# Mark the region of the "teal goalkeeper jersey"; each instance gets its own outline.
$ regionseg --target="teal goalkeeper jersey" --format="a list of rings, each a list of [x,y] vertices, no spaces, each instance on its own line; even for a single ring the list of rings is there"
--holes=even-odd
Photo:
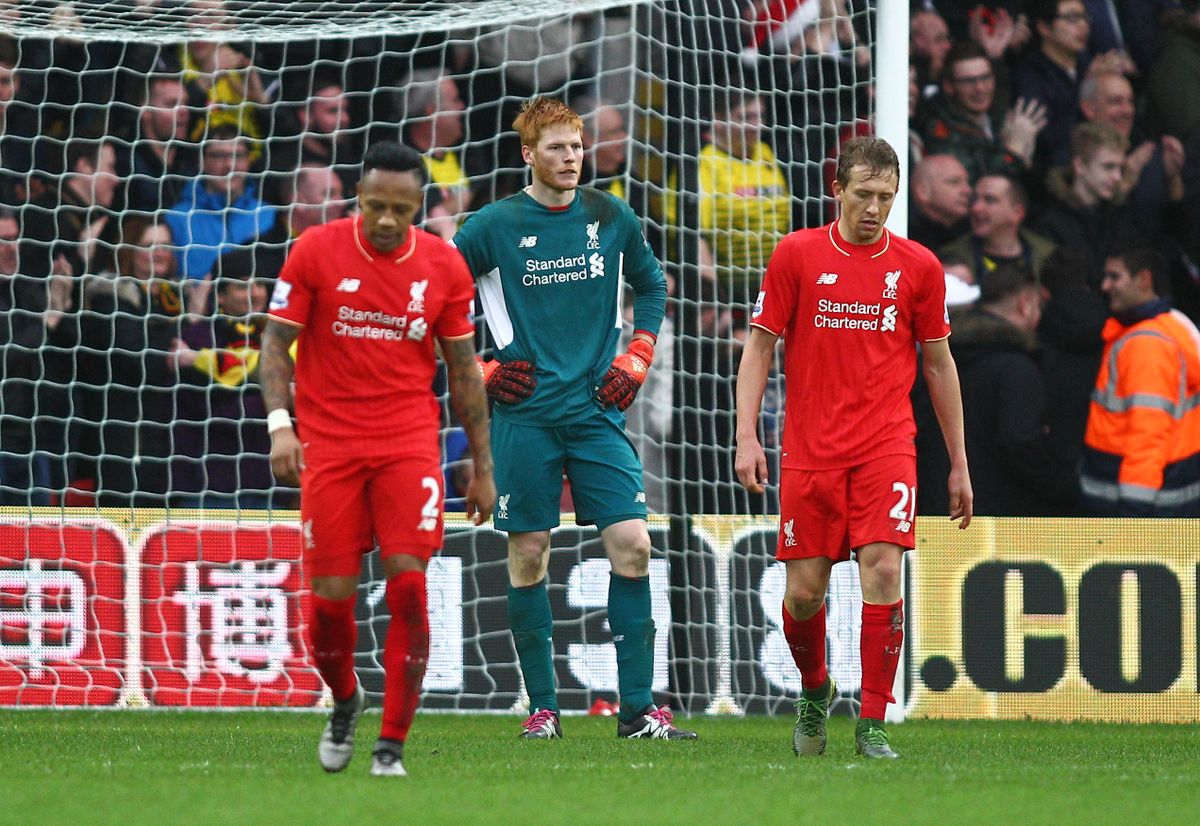
[[[657,335],[665,311],[666,285],[662,270],[646,243],[639,220],[629,206],[608,193],[581,187],[570,207],[551,210],[523,192],[484,207],[465,222],[452,241],[465,258],[477,282],[482,309],[500,361],[528,360],[535,364],[538,384],[533,397],[513,405],[495,405],[494,415],[519,424],[547,425],[570,424],[594,415],[600,408],[594,397],[597,386],[614,359],[622,325],[622,304],[626,282],[634,295],[634,328]]]

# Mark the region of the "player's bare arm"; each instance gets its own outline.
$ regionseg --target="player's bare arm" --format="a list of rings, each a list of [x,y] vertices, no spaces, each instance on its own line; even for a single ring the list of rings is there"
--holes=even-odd
[[[473,456],[473,477],[466,492],[466,514],[478,525],[490,518],[496,497],[490,441],[489,419],[486,394],[474,352],[473,338],[458,339],[440,339],[441,351],[447,367],[451,408],[466,434]]]
[[[923,370],[934,408],[950,459],[950,472],[948,483],[950,519],[960,521],[959,528],[966,528],[970,523],[973,512],[973,496],[967,462],[960,386],[956,367],[947,339],[922,343]]]
[[[300,328],[273,320],[268,320],[263,338],[259,369],[259,376],[263,400],[268,411],[291,410],[290,387],[293,375],[293,364],[289,351],[299,332]],[[300,480],[300,472],[303,467],[303,453],[300,441],[291,425],[275,427],[269,422],[272,442],[270,457],[272,471],[278,480],[286,484],[297,485]]]
[[[768,481],[766,456],[758,437],[758,428],[760,409],[774,355],[777,336],[759,327],[751,327],[749,338],[744,346],[736,383],[736,413],[737,419],[735,469],[739,480],[748,491],[762,494],[764,484]]]

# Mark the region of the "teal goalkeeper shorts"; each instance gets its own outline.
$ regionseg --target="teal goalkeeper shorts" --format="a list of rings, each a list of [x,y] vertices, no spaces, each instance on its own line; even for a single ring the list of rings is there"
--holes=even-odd
[[[547,530],[558,526],[564,470],[569,480],[578,525],[596,525],[599,531],[624,520],[647,518],[641,462],[621,423],[600,412],[584,421],[563,426],[536,426],[516,424],[495,416],[491,430],[497,494],[494,522],[497,531],[522,532]]]

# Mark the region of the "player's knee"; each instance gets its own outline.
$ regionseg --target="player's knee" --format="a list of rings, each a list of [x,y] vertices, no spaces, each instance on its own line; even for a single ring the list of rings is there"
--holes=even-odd
[[[892,601],[892,597],[899,597],[901,581],[901,566],[899,558],[888,557],[875,560],[871,565],[860,568],[860,575],[864,596],[869,596],[872,602]]]
[[[812,583],[802,581],[800,582],[788,582],[785,591],[785,599],[788,604],[788,608],[795,619],[802,621],[816,614],[824,603],[825,599],[825,589]]]
[[[609,548],[609,558],[614,572],[621,576],[630,577],[640,577],[648,575],[651,544],[647,535],[646,537],[629,537],[627,541],[615,543]]]
[[[509,568],[514,580],[523,584],[539,580],[543,576],[549,549],[549,535],[544,532],[510,535],[508,546]]]
[[[338,576],[314,576],[311,581],[312,592],[317,596],[327,600],[340,602],[355,596],[358,583],[358,577]]]

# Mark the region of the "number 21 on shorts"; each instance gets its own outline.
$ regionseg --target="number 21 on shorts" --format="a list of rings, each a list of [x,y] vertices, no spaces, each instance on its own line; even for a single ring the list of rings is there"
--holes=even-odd
[[[898,481],[893,483],[892,488],[894,493],[898,494],[898,499],[889,512],[889,518],[896,520],[895,528],[898,532],[909,533],[912,528],[912,522],[915,515],[916,494],[915,486],[910,486]]]

